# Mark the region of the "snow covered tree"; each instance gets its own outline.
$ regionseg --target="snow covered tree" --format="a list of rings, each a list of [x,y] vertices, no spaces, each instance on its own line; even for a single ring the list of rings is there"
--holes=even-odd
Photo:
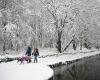
[[[68,9],[70,5],[69,3],[67,7],[64,3],[60,3],[60,1],[58,0],[46,0],[44,1],[40,0],[43,5],[44,5],[46,9],[49,13],[49,15],[50,13],[53,19],[53,23],[55,27],[53,28],[55,28],[56,38],[57,41],[55,42],[57,43],[56,46],[59,52],[61,53],[62,51],[62,38],[63,30],[66,29],[64,28],[68,26],[66,24],[70,23],[68,24],[70,24],[74,21],[71,21],[71,17],[68,22],[69,14],[71,12],[67,12],[70,11],[65,9],[66,7]],[[70,27],[73,28],[73,27],[74,26]]]

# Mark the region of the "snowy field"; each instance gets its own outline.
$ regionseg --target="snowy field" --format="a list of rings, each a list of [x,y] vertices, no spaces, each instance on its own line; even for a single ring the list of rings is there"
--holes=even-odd
[[[42,64],[33,64],[33,63],[21,65],[15,64],[5,63],[7,64],[0,64],[0,80],[49,80],[47,79],[53,76],[53,70],[49,68],[49,67]]]
[[[32,62],[27,64],[25,61],[24,64],[17,63],[17,61],[14,61],[5,63],[1,63],[0,66],[0,80],[46,80],[51,77],[52,77],[53,73],[53,70],[52,69],[47,66],[50,65],[60,62],[62,62],[69,61],[81,58],[89,56],[94,56],[92,55],[100,54],[100,51],[98,50],[93,49],[92,52],[90,50],[84,49],[82,51],[76,50],[77,51],[71,50],[70,50],[66,52],[62,53],[61,53],[56,54],[58,53],[54,50],[46,49],[42,50],[43,49],[39,50],[40,54],[39,58],[38,59],[38,63],[33,63],[33,59],[32,58]],[[1,56],[1,58],[8,57],[17,57],[13,55],[14,56],[10,55],[4,55],[6,56]],[[19,56],[23,56],[23,54],[19,54],[21,55],[16,55]],[[47,57],[42,57],[45,56]],[[47,55],[49,56],[46,56]]]

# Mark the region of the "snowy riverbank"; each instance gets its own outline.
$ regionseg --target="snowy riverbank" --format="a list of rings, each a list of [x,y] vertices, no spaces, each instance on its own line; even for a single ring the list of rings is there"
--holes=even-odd
[[[32,62],[28,64],[25,61],[25,64],[16,63],[18,62],[16,60],[9,62],[5,63],[1,63],[0,66],[0,79],[5,80],[22,80],[20,79],[25,80],[46,80],[53,76],[53,71],[52,69],[48,67],[48,65],[52,65],[60,62],[65,63],[66,61],[70,61],[83,58],[96,55],[99,54],[100,54],[100,51],[98,50],[88,50],[84,49],[81,51],[74,51],[72,50],[68,52],[62,53],[57,53],[54,51],[47,49],[43,50],[40,50],[40,55],[38,59],[38,63],[33,63],[33,59],[32,58]],[[23,56],[23,54],[21,55],[21,54],[16,56],[12,55],[9,55],[1,56],[1,58],[7,58],[5,57],[14,58],[20,56]]]

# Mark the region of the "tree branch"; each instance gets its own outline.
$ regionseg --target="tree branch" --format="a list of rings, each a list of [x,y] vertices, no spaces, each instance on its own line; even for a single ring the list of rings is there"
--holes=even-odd
[[[51,11],[47,6],[42,0],[39,1],[45,6],[47,10],[53,17],[56,22],[57,20],[56,14],[57,8],[54,7],[56,6],[52,5],[49,1],[49,3],[51,6],[52,7],[56,9],[53,10],[55,11]]]

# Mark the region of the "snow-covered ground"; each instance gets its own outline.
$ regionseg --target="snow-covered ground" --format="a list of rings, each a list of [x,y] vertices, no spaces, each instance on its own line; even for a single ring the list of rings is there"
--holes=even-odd
[[[39,50],[40,54],[39,58],[38,59],[38,63],[33,63],[33,59],[32,58],[32,62],[28,64],[25,61],[25,64],[16,63],[18,62],[16,61],[9,62],[7,63],[1,63],[0,66],[0,80],[46,80],[52,76],[53,74],[53,70],[48,67],[48,65],[51,65],[56,63],[61,62],[69,61],[81,58],[89,56],[94,56],[92,55],[100,54],[100,51],[98,50],[93,49],[92,51],[94,52],[91,52],[91,50],[84,49],[80,51],[79,50],[73,51],[75,50],[70,50],[66,52],[62,53],[58,53],[54,50],[47,49],[41,50],[43,49]],[[15,57],[17,56],[8,55],[6,55],[4,56],[3,57]],[[47,54],[48,56],[44,58],[40,56],[46,56]],[[16,55],[19,56],[23,56],[23,54],[21,55]],[[2,56],[0,57],[2,58]]]
[[[49,67],[42,64],[38,64],[34,63],[33,65],[33,63],[21,65],[6,63],[7,64],[2,63],[4,64],[0,64],[0,80],[49,80],[47,79],[53,76],[53,70],[49,68]]]
[[[84,49],[80,51],[79,50],[74,51],[74,50],[70,50],[70,51],[66,52],[63,54],[63,53],[58,53],[58,55],[56,55],[57,53],[52,52],[55,54],[55,56],[45,57],[45,58],[39,58],[38,60],[39,60],[39,63],[45,64],[44,65],[51,65],[51,64],[54,64],[59,62],[71,61],[71,60],[75,60],[75,59],[83,58],[88,56],[92,56],[97,54],[100,54],[100,51],[97,50],[96,49],[93,49],[93,50]],[[43,51],[45,54],[50,55],[51,54],[51,55],[53,55],[53,54],[51,54],[51,51],[50,54],[49,54],[49,50],[47,54],[45,51]],[[90,52],[90,51],[94,51],[94,52]],[[40,51],[40,55],[42,55]],[[87,53],[86,53],[87,52]]]

